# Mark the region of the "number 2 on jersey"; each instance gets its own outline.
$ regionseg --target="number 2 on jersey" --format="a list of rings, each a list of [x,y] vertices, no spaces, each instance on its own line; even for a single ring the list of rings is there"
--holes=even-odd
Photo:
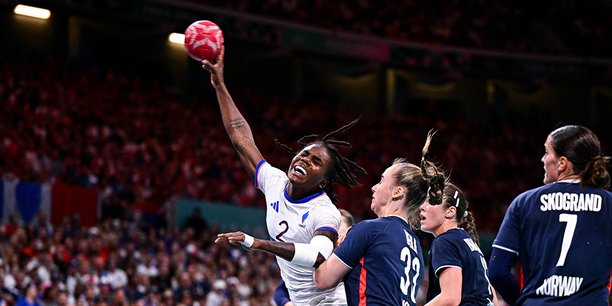
[[[277,241],[284,242],[284,240],[280,237],[287,232],[289,228],[288,223],[288,222],[284,220],[279,223],[279,226],[284,226],[285,228],[280,233],[275,236],[277,237],[275,237]]]
[[[561,250],[559,259],[556,266],[563,266],[565,262],[568,251],[572,241],[576,226],[577,222],[577,215],[573,214],[559,214],[559,222],[566,222],[567,224],[564,232]]]

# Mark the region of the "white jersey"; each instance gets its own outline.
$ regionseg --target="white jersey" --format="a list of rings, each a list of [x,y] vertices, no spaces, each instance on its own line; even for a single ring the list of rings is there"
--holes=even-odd
[[[266,222],[270,240],[294,243],[309,243],[315,231],[320,230],[328,230],[337,231],[340,224],[341,216],[339,211],[323,190],[302,199],[293,199],[285,192],[288,181],[287,175],[282,171],[270,165],[263,159],[257,166],[255,176],[255,186],[264,193],[267,205]],[[346,305],[346,295],[342,282],[337,287],[326,290],[317,289],[313,279],[314,268],[309,268],[296,265],[277,256],[277,261],[280,268],[282,278],[286,284],[293,305]]]

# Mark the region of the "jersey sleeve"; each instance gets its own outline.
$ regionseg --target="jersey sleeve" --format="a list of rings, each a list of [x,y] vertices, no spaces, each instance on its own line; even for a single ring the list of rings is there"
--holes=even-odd
[[[315,206],[310,212],[310,216],[307,224],[309,230],[313,233],[319,230],[325,230],[332,231],[336,233],[340,225],[341,220],[341,216],[339,211],[333,204],[329,203],[329,205],[321,204]]]
[[[433,241],[432,248],[432,264],[433,270],[436,276],[439,277],[441,271],[445,268],[454,267],[462,269],[461,255],[460,251],[455,243],[445,235],[440,236]]]
[[[254,185],[265,194],[267,189],[277,184],[283,184],[286,180],[286,174],[280,170],[270,165],[266,160],[261,160],[258,164],[255,171],[254,180]]]
[[[498,234],[493,243],[493,247],[499,248],[516,254],[518,255],[520,243],[520,214],[519,197],[511,203],[506,213]]]
[[[372,222],[362,221],[349,229],[345,239],[334,252],[341,261],[350,268],[354,268],[365,254],[372,238],[375,233],[375,228],[371,227]]]

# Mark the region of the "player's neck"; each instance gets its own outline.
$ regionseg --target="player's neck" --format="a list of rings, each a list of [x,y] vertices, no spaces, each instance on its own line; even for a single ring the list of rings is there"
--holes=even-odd
[[[408,222],[407,217],[405,215],[397,214],[389,214],[388,216],[387,214],[387,218],[389,216],[393,216],[398,217],[405,221],[407,224]]]
[[[557,177],[557,181],[563,181],[580,180],[580,176],[577,174],[562,174],[564,173],[560,174],[558,178]]]
[[[458,228],[457,222],[452,221],[448,221],[441,224],[437,229],[432,232],[436,237],[448,231],[453,229]]]
[[[302,199],[317,193],[318,192],[322,190],[314,190],[302,188],[297,187],[292,184],[288,184],[285,190],[287,195],[293,199],[297,200]]]
[[[390,205],[385,207],[387,209],[383,209],[383,212],[377,217],[382,217],[395,216],[400,218],[407,222],[408,218],[407,214],[403,208],[401,207],[395,207],[392,205]]]

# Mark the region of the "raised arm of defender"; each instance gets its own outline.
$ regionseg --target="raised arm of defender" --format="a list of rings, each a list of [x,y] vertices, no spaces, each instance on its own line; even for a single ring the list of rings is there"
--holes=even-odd
[[[234,103],[224,83],[224,55],[225,49],[223,46],[221,52],[214,64],[206,60],[201,61],[202,67],[211,73],[211,82],[216,91],[217,96],[223,123],[233,145],[240,158],[240,159],[248,174],[252,177],[254,175],[257,164],[264,159],[255,143],[253,135],[249,125]]]

